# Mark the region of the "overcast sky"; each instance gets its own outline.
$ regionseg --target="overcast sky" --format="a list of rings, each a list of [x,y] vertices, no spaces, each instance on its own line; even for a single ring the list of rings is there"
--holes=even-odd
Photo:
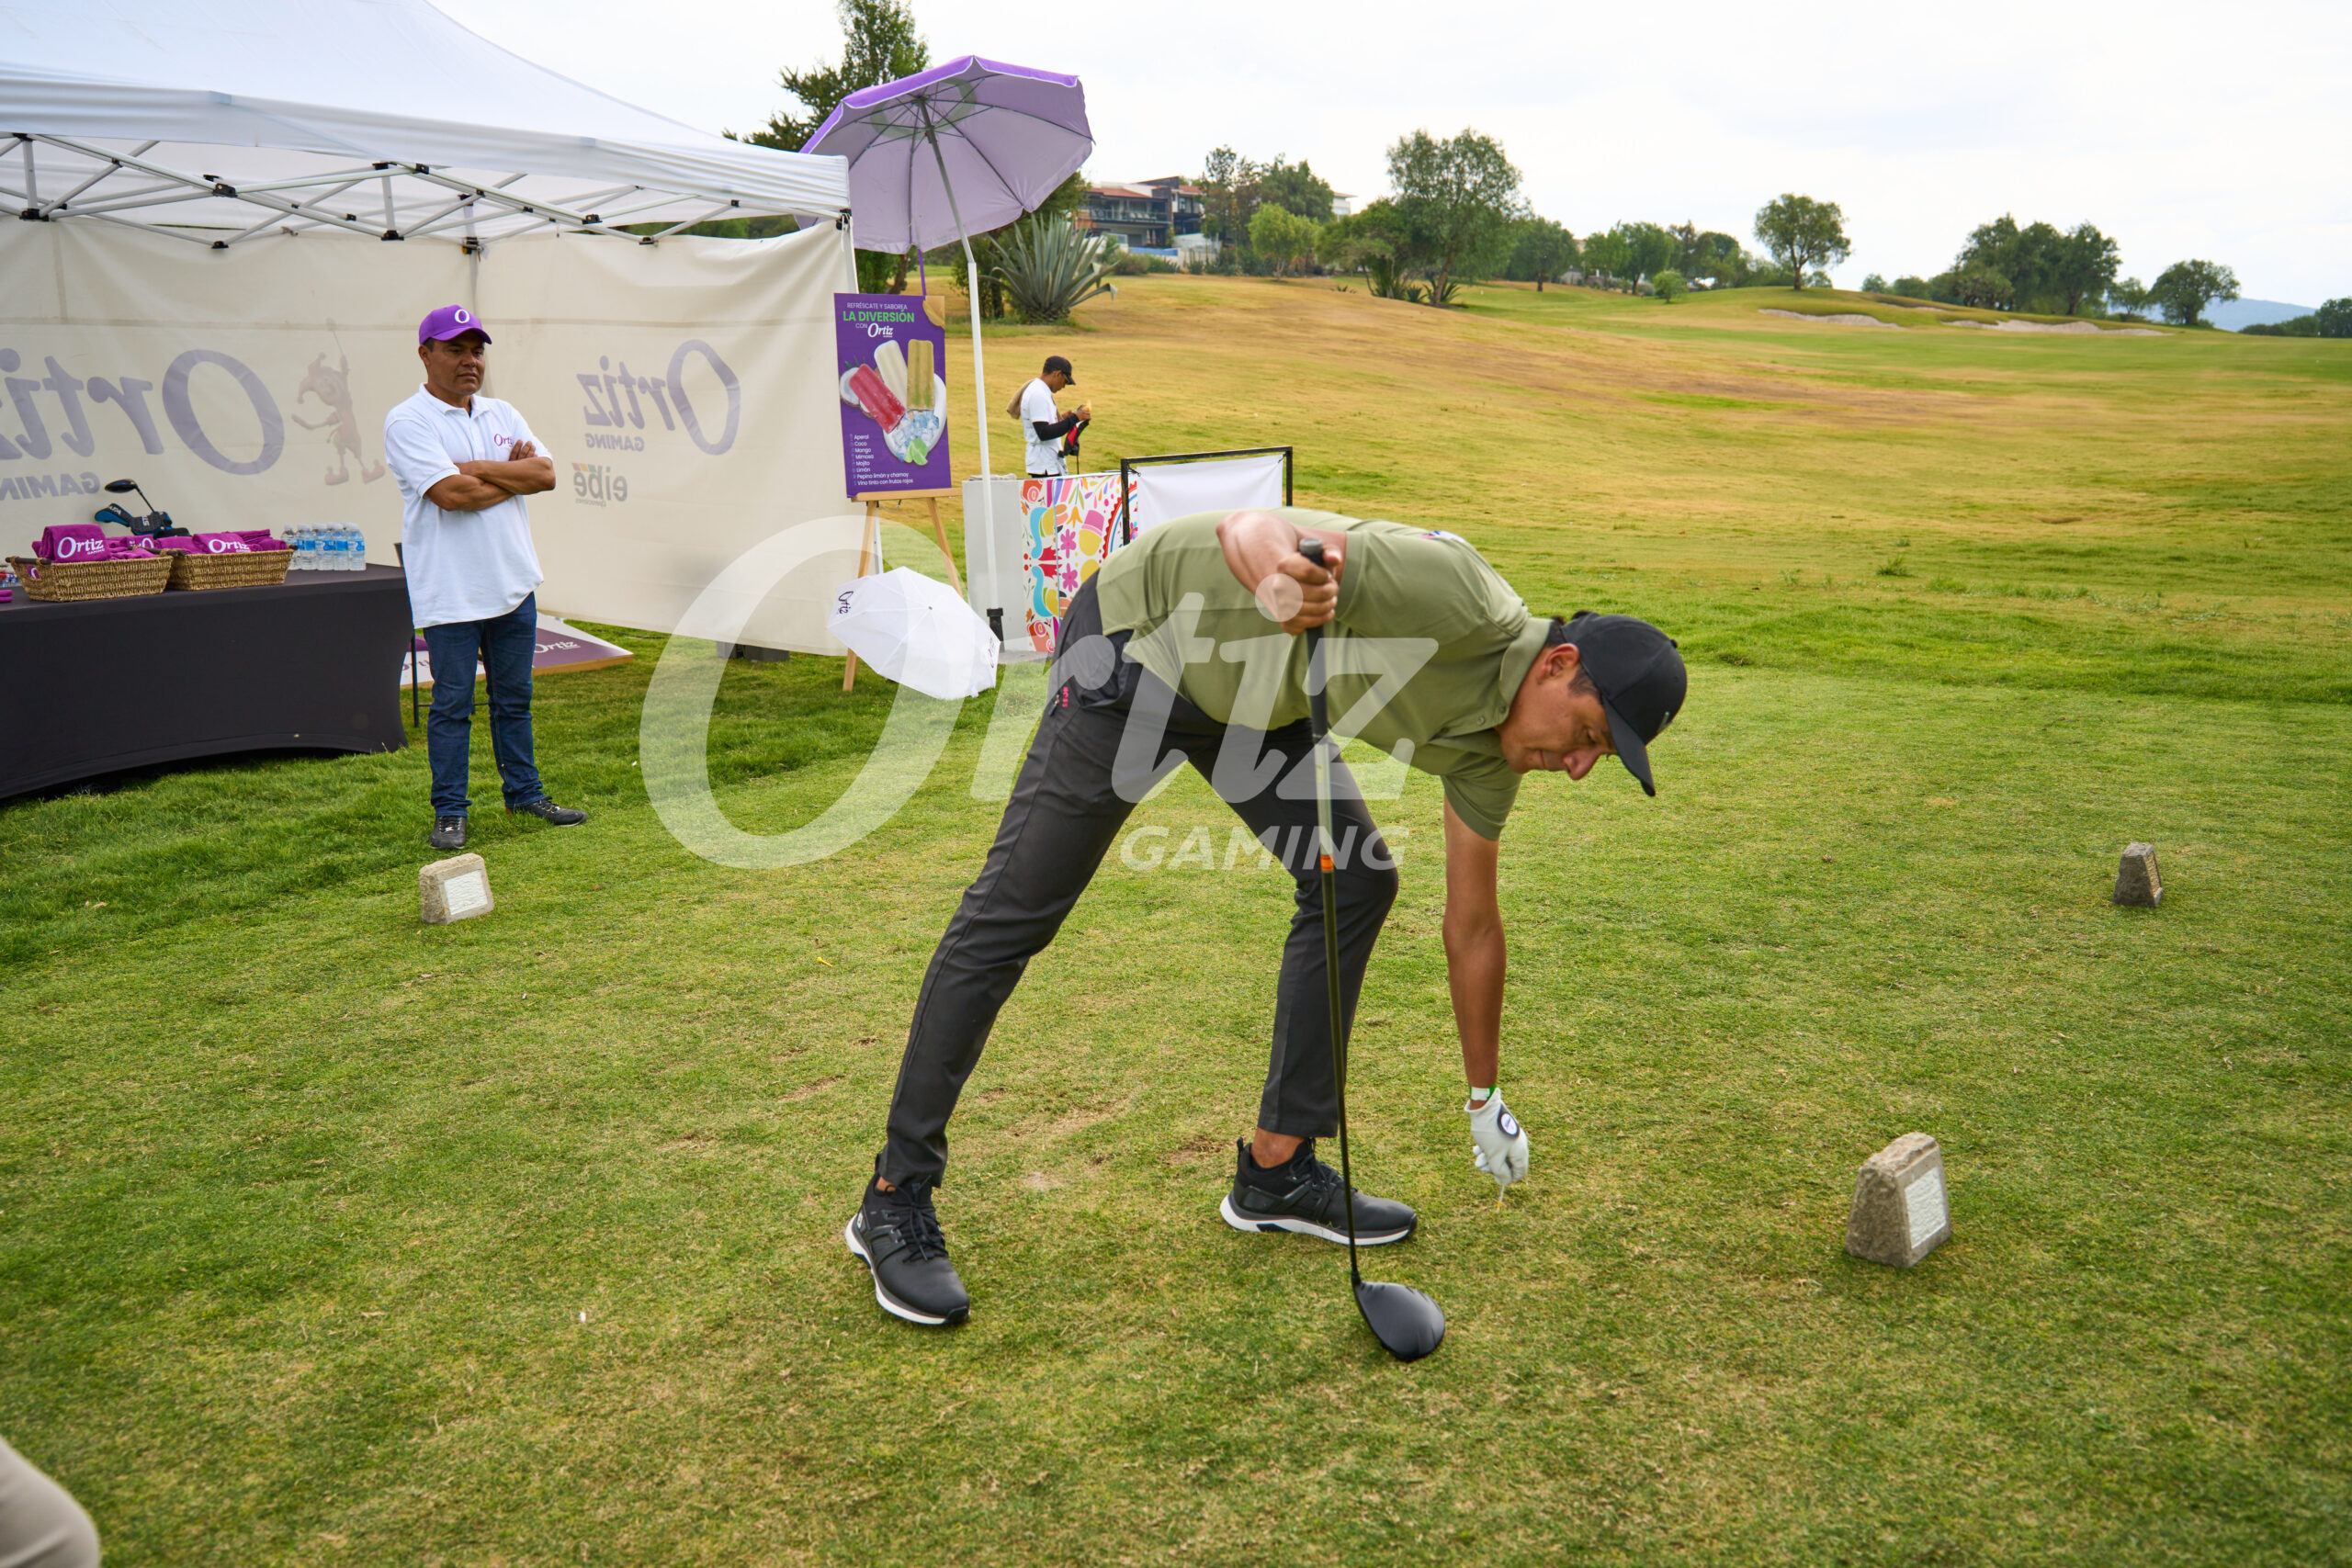
[[[1385,148],[1415,127],[1443,135],[1472,126],[1503,141],[1536,209],[1581,234],[1621,220],[1693,220],[1749,243],[1755,209],[1787,189],[1840,203],[1855,250],[1837,281],[1942,270],[1972,226],[2007,211],[2067,226],[2089,220],[2120,242],[2125,273],[2151,281],[2171,261],[2198,256],[2234,266],[2245,296],[2312,305],[2352,290],[2352,4],[2248,0],[2232,8],[2110,6],[2073,0],[1993,0],[1958,8],[1910,4],[1828,8],[1716,4],[1317,6],[1242,0],[1083,7],[913,0],[934,62],[970,52],[1080,75],[1098,146],[1087,174],[1105,181],[1193,171],[1219,141],[1254,157],[1306,158],[1340,189],[1370,197],[1385,189]],[[748,130],[785,104],[776,70],[838,59],[841,37],[831,0],[435,0],[484,36],[588,84],[703,129]]]

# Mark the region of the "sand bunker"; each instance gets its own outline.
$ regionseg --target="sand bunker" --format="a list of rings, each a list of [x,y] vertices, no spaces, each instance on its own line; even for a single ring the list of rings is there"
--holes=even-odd
[[[1761,308],[1759,312],[1767,315],[1806,321],[1883,327],[1903,330],[1895,323],[1887,322],[1868,315],[1857,313],[1814,314],[1770,308]]]
[[[2159,336],[2165,335],[2156,330],[2142,327],[2104,329],[2088,321],[2076,321],[2061,323],[2037,322],[2015,320],[1988,323],[1973,320],[1946,320],[1943,324],[1958,327],[2013,332],[2079,334]]]
[[[2163,333],[2144,327],[2102,328],[2091,321],[2079,320],[2058,323],[2007,320],[1994,324],[1971,319],[1938,318],[1939,324],[1956,327],[2020,333],[2113,335],[2164,336]],[[1902,331],[1901,325],[1860,313],[1809,313],[1773,308],[1760,308],[1758,313],[1803,321],[1895,328]],[[1900,309],[1923,310],[1933,307],[1905,306]]]

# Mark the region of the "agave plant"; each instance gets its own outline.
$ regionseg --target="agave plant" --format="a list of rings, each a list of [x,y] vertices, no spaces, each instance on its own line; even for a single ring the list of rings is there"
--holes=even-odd
[[[1106,281],[1113,266],[1102,236],[1079,233],[1066,215],[1040,213],[1010,228],[1002,235],[993,276],[1001,282],[1012,306],[1024,322],[1044,323],[1066,321],[1076,305],[1114,289]]]
[[[1374,253],[1364,259],[1374,297],[1418,302],[1422,295],[1419,286],[1406,280],[1393,256]]]

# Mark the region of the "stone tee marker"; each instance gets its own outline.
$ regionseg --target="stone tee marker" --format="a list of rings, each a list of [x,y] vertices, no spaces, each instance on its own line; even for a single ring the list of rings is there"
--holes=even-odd
[[[2112,902],[2120,906],[2154,908],[2161,904],[2162,891],[2153,845],[2145,842],[2132,842],[2123,851]]]
[[[1950,1236],[1951,1229],[1939,1147],[1935,1138],[1921,1133],[1905,1134],[1861,1165],[1849,1216],[1846,1249],[1852,1256],[1901,1268],[1910,1268]]]
[[[487,881],[485,863],[479,854],[469,852],[424,865],[420,872],[421,918],[427,924],[449,923],[488,913],[495,907]]]

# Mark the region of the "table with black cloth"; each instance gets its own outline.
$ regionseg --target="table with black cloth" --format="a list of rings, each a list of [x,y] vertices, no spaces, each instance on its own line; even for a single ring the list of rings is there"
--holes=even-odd
[[[274,750],[385,751],[405,744],[399,685],[413,632],[404,574],[397,568],[371,566],[361,571],[294,571],[282,585],[185,591],[73,603],[30,602],[20,590],[0,608],[0,799],[126,769],[226,753]]]

